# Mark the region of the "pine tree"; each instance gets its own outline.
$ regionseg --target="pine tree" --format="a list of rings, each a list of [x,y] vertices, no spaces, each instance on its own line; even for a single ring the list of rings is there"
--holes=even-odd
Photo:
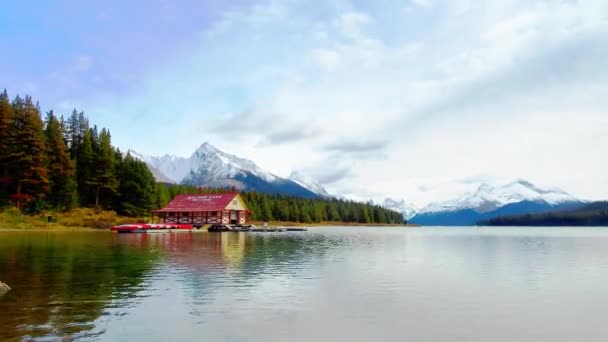
[[[104,128],[99,135],[98,145],[94,160],[94,170],[92,179],[89,184],[94,188],[95,202],[95,207],[99,207],[100,201],[100,196],[104,194],[112,195],[116,192],[118,185],[115,172],[114,163],[115,165],[114,152],[111,145],[111,137],[109,132]],[[95,126],[91,136],[94,137],[97,131]]]
[[[171,199],[170,192],[167,186],[167,185],[160,183],[156,185],[156,208],[162,208],[166,206],[168,204]]]
[[[79,128],[78,113],[76,109],[74,109],[71,114],[67,120],[65,131],[65,139],[67,140],[67,144],[72,158],[75,158],[78,154],[78,149],[82,144],[82,138],[84,137],[79,135]]]
[[[43,131],[43,124],[37,106],[33,104],[30,97],[27,95],[24,101],[19,97],[15,98],[13,105],[14,115],[13,130],[15,141],[18,142],[11,151],[10,158],[15,162],[15,180],[16,186],[14,198],[19,209],[23,201],[34,200],[41,200],[48,191],[48,183],[47,172],[45,164],[45,143]]]
[[[134,158],[128,153],[119,165],[118,170],[118,177],[120,181],[118,188],[118,209],[120,213],[132,216],[140,216],[145,214],[156,207],[157,201],[156,196],[155,181],[151,172],[145,163]],[[167,189],[163,185],[158,187]]]
[[[60,122],[51,110],[47,113],[45,133],[47,148],[48,174],[49,176],[49,192],[48,199],[51,205],[61,210],[68,210],[75,206],[77,200],[76,183],[74,176],[74,168],[73,163],[70,159],[62,134],[61,126]]]
[[[11,179],[10,175],[12,162],[10,157],[11,151],[15,144],[12,128],[14,116],[13,109],[10,102],[6,89],[0,94],[0,206],[7,203],[11,192],[10,189]]]
[[[270,221],[273,219],[270,205],[268,199],[265,197],[262,201],[261,212],[261,216],[260,218],[264,221]]]
[[[76,171],[78,191],[81,205],[87,206],[92,203],[91,188],[93,181],[93,157],[94,159],[91,137],[89,130],[87,129],[84,133],[81,145],[74,148],[77,152],[76,161]]]

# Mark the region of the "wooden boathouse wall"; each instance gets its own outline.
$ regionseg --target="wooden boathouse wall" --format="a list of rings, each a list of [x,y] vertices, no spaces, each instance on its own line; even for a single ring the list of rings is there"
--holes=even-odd
[[[174,223],[191,224],[199,227],[208,224],[246,224],[248,216],[250,212],[240,195],[237,193],[228,193],[224,194],[196,195],[177,195],[165,208],[151,212],[154,216],[158,217],[159,221],[165,223]]]

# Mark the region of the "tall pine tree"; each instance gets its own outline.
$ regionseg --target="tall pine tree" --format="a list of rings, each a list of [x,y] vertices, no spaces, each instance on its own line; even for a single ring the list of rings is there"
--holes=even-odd
[[[32,200],[41,200],[48,191],[48,184],[47,171],[45,163],[45,142],[43,132],[43,125],[37,105],[34,105],[30,97],[26,96],[25,100],[18,97],[13,101],[14,119],[12,127],[15,140],[17,143],[12,150],[10,154],[10,159],[14,161],[14,166],[15,192],[13,196],[19,209],[24,201],[28,202]],[[39,201],[35,201],[31,204],[39,203]]]
[[[74,167],[67,150],[62,134],[62,128],[60,122],[51,110],[47,113],[45,133],[47,148],[47,157],[49,180],[49,190],[48,201],[51,206],[61,210],[68,210],[75,206],[77,200],[76,185],[74,174]]]
[[[88,129],[84,131],[81,145],[74,148],[77,150],[76,161],[76,175],[78,191],[80,202],[81,205],[86,206],[91,205],[93,196],[91,189],[94,182],[93,177],[93,165],[94,155],[91,134]]]
[[[131,216],[140,216],[145,214],[156,207],[156,196],[155,181],[151,172],[145,163],[134,158],[128,153],[119,165],[118,170],[118,177],[120,181],[118,189],[118,202],[119,213]]]
[[[105,195],[113,196],[117,189],[118,185],[115,172],[115,156],[114,151],[111,145],[111,137],[109,131],[104,128],[99,135],[98,147],[95,154],[94,165],[94,170],[91,185],[93,186],[95,197],[95,206],[98,207],[100,203],[100,196]],[[93,133],[96,135],[96,126]],[[106,203],[108,202],[106,198]]]
[[[10,176],[12,163],[10,158],[11,150],[15,144],[12,127],[13,123],[13,110],[6,89],[0,94],[0,206],[7,203],[11,192],[10,188],[11,180]]]

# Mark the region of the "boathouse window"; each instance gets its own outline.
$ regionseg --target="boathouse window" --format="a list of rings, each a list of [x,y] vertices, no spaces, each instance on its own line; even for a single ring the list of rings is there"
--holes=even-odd
[[[211,216],[217,216],[218,212],[214,212],[216,211],[212,212],[211,211]]]
[[[238,203],[238,202],[235,198],[232,202],[233,205],[237,205]]]

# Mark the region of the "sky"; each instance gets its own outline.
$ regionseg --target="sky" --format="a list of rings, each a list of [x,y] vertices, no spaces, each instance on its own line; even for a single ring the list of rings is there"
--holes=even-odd
[[[114,145],[149,155],[174,154],[187,157],[206,140],[223,151],[256,161],[259,166],[285,178],[295,169],[320,181],[330,192],[361,199],[391,197],[420,205],[448,197],[448,184],[468,184],[488,179],[526,179],[542,186],[558,187],[584,199],[608,199],[608,0],[512,0],[494,1],[456,0],[357,0],[119,1],[25,1],[5,3],[0,13],[0,79],[11,95],[30,93],[43,109],[68,114],[74,107],[84,111],[93,123],[110,128]]]

